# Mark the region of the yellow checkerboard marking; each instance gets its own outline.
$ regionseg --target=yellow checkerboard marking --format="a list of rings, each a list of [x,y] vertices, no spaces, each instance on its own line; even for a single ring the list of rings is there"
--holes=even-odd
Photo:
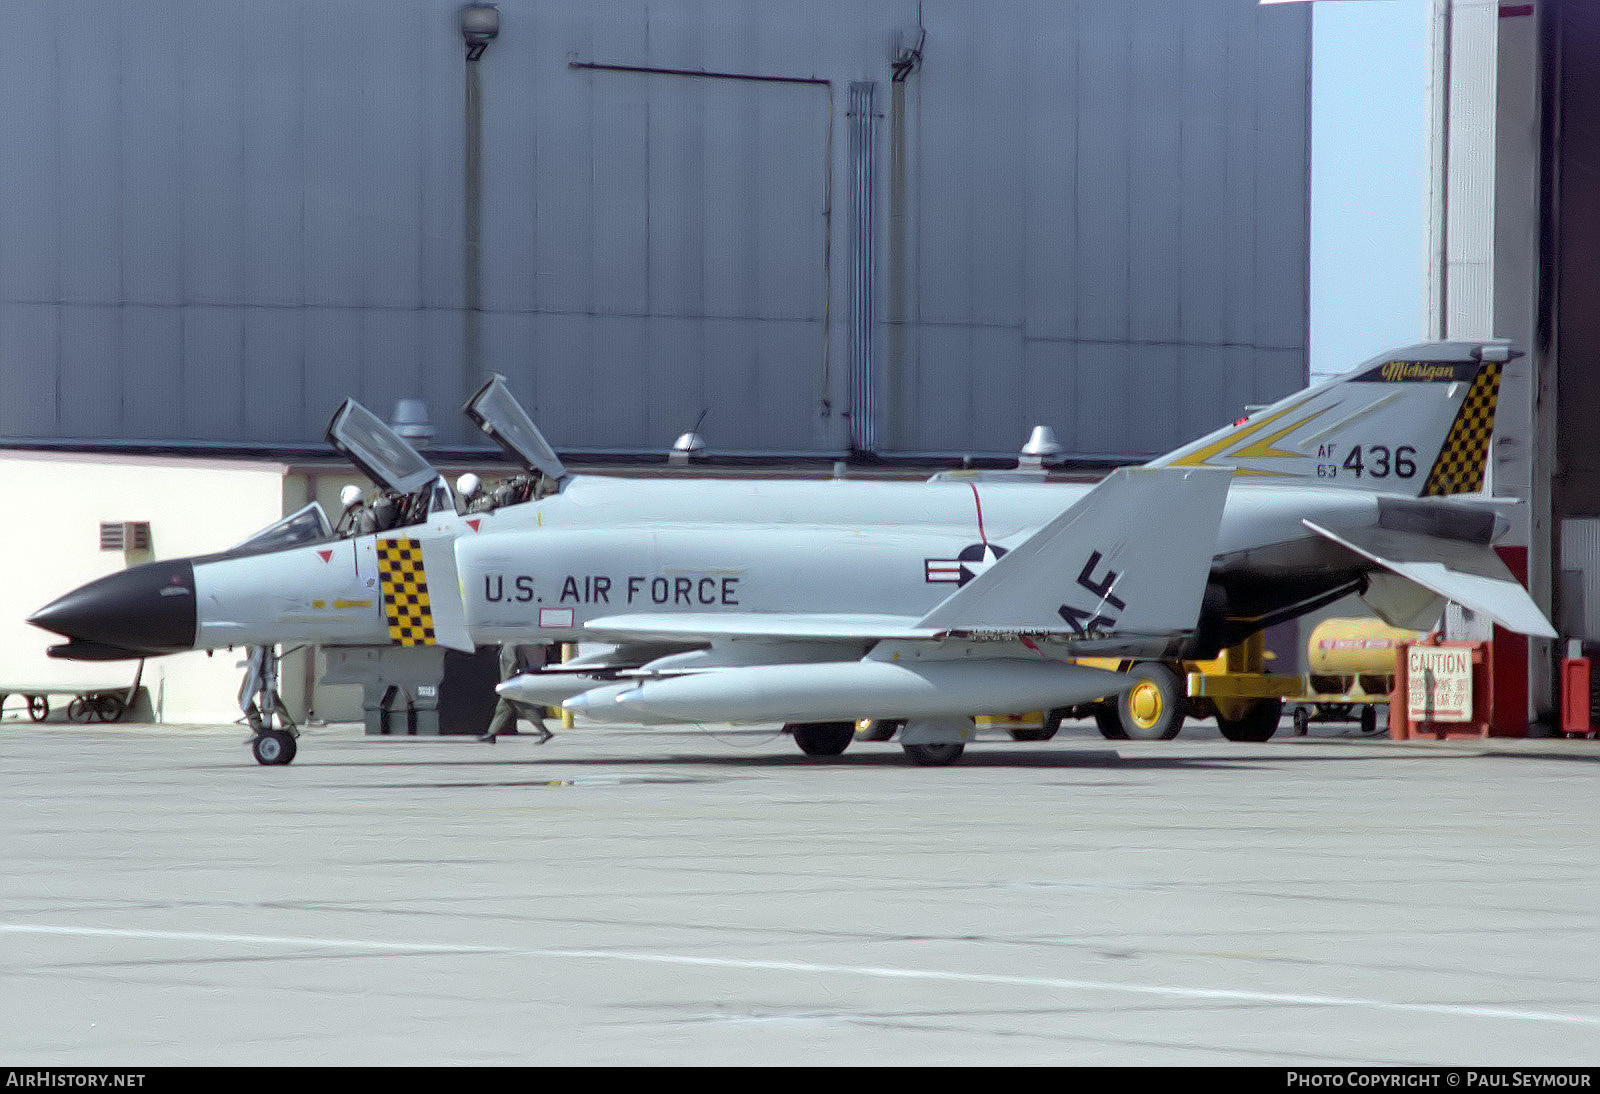
[[[1483,486],[1488,448],[1496,411],[1501,365],[1496,362],[1486,362],[1478,373],[1456,417],[1445,443],[1422,491],[1423,496],[1443,496],[1479,491]]]
[[[403,646],[435,645],[434,630],[420,541],[411,539],[378,540],[378,565],[385,612],[391,640]]]

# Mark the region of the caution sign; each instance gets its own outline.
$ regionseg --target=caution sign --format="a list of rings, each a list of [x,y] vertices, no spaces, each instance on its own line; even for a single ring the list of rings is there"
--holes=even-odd
[[[1412,722],[1467,722],[1472,720],[1472,649],[1462,647],[1442,647],[1412,646],[1407,649],[1408,719]]]

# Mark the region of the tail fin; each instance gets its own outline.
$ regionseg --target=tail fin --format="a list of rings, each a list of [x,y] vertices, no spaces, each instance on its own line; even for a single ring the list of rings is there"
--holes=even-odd
[[[1112,474],[1079,501],[933,609],[916,625],[950,634],[983,635],[1054,635],[1108,649],[1135,640],[1154,639],[1159,647],[1190,634],[1196,626],[1230,480],[1228,473],[1209,469],[1122,469]]]
[[[1426,342],[1376,357],[1344,376],[1288,397],[1243,420],[1150,462],[1149,467],[1227,467],[1236,475],[1417,496],[1441,496],[1482,491],[1502,369],[1517,353],[1505,341],[1465,342]]]

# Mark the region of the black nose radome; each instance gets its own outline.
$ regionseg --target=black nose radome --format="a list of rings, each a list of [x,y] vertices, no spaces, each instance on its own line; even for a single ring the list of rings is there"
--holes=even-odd
[[[64,595],[30,616],[27,622],[73,639],[60,655],[72,657],[72,647],[125,650],[128,657],[151,656],[193,649],[196,633],[196,613],[193,567],[189,559],[144,564],[108,575]]]

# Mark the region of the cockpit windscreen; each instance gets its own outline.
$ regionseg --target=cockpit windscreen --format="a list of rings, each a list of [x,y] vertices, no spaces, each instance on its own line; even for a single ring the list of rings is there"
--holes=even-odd
[[[228,549],[227,554],[251,554],[278,550],[328,539],[333,535],[333,529],[319,503],[312,502],[299,510],[260,530]]]

